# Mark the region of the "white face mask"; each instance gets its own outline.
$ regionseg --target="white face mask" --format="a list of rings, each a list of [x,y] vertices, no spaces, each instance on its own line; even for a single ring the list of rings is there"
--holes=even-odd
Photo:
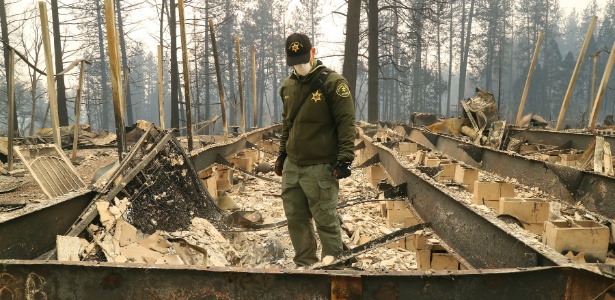
[[[297,73],[302,76],[306,76],[310,71],[311,69],[311,65],[308,61],[308,63],[295,65],[294,68]]]

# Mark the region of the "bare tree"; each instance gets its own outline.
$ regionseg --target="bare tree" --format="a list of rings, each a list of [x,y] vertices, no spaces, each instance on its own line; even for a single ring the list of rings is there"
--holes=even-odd
[[[6,8],[6,4],[4,0],[0,0],[0,29],[2,32],[2,40],[6,43],[10,45],[7,17]],[[10,50],[6,45],[3,45],[4,62],[5,73],[8,77],[9,69],[9,54]],[[14,118],[14,124],[15,132],[19,132],[19,126],[17,118]],[[13,113],[16,117],[17,113],[17,109],[15,105]],[[8,90],[8,80],[7,82],[7,92]]]
[[[120,47],[122,63],[122,69],[124,77],[129,77],[129,72],[126,42],[124,30],[124,22],[123,24],[121,1],[120,0],[116,0],[116,7],[119,36],[120,43]],[[133,117],[133,109],[131,97],[130,80],[127,80],[125,87],[125,105],[127,121],[129,125],[134,124]]]
[[[54,46],[55,64],[56,73],[64,70],[63,63],[63,58],[62,43],[60,27],[59,15],[58,0],[51,0],[51,5]],[[58,108],[58,112],[59,122],[61,126],[68,126],[69,124],[67,107],[66,86],[65,88],[64,76],[58,76],[56,79],[56,88]]]
[[[39,26],[34,26],[28,34],[27,38],[22,30],[20,43],[25,51],[24,51],[28,57],[28,59],[34,66],[38,65],[42,48],[42,37]],[[37,94],[38,81],[42,75],[32,68],[27,68],[28,73],[28,77],[30,80],[31,88],[30,92],[31,102],[31,114],[29,128],[29,134],[30,136],[34,135],[35,122],[36,118],[36,104],[39,97]],[[28,40],[32,43],[32,47],[28,47]]]
[[[360,18],[361,0],[348,0],[348,9],[346,17],[346,30],[345,49],[343,67],[342,73],[348,81],[350,92],[354,97],[356,103],[356,93],[357,69],[358,57],[360,38],[359,34],[360,28]]]
[[[377,121],[379,117],[379,95],[378,88],[379,80],[378,76],[379,72],[378,41],[379,24],[378,23],[378,0],[368,0],[368,36],[369,44],[368,49],[369,53],[368,62],[368,121],[373,122]]]
[[[468,60],[469,51],[470,45],[471,32],[474,7],[475,0],[471,0],[469,16],[468,17],[468,26],[465,39],[465,45],[463,40],[461,50],[461,56],[459,86],[459,95],[458,100],[465,99],[465,84]]]
[[[171,127],[176,128],[180,128],[179,117],[179,75],[177,55],[177,38],[176,27],[177,23],[176,18],[176,4],[175,0],[170,0],[169,5],[169,29],[171,37],[171,76]]]
[[[107,79],[107,68],[105,52],[105,45],[103,35],[103,20],[101,16],[101,11],[100,0],[96,0],[97,20],[98,35],[99,49],[99,58],[101,62],[99,65],[100,66],[102,97],[102,114],[101,118],[103,128],[109,130],[109,100],[109,95]]]

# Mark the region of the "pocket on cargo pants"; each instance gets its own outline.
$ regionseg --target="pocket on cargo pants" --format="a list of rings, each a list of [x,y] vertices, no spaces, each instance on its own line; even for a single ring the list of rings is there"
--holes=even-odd
[[[334,185],[331,179],[323,179],[318,181],[319,191],[319,205],[321,210],[326,211],[331,211],[331,210],[335,211],[337,204],[337,195],[332,194],[338,190],[334,189]]]
[[[336,255],[342,252],[342,246],[340,226],[336,208],[339,188],[337,179],[330,176],[327,178],[322,178],[316,182],[318,193],[318,199],[314,201],[316,203],[310,203],[310,206],[322,244],[322,253],[323,257],[327,255]],[[328,169],[332,168],[327,164]]]
[[[327,177],[321,178],[311,184],[313,188],[309,192],[308,198],[310,198],[310,209],[313,215],[314,220],[316,221],[318,225],[327,227],[330,226],[339,227],[339,222],[337,218],[337,211],[336,211],[339,186],[337,180],[331,176]],[[324,169],[324,172],[328,172],[327,167],[330,165],[319,166]]]

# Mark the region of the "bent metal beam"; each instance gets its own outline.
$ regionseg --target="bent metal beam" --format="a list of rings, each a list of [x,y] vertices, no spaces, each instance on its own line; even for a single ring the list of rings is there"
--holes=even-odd
[[[520,269],[452,271],[435,271],[428,275],[423,272],[407,272],[391,274],[377,274],[353,271],[282,270],[159,265],[75,262],[0,260],[0,276],[3,280],[0,291],[17,299],[25,299],[28,295],[39,298],[96,299],[114,299],[118,298],[139,299],[204,298],[229,299],[297,299],[299,294],[301,299],[448,299],[453,298],[472,299],[594,299],[613,284],[614,280],[583,269],[568,267],[547,267]]]
[[[548,248],[541,246],[536,246],[536,241],[531,241],[514,232],[506,229],[506,225],[495,217],[483,214],[466,205],[456,198],[449,192],[436,186],[432,178],[423,178],[418,170],[403,167],[388,148],[372,143],[370,138],[359,132],[369,153],[378,154],[381,163],[395,184],[407,183],[408,189],[407,193],[410,203],[424,222],[431,223],[434,231],[452,248],[471,265],[477,269],[490,268],[504,268],[546,266],[553,266],[567,263],[566,259],[560,254]]]
[[[538,187],[564,202],[575,205],[579,202],[587,209],[608,218],[615,219],[615,205],[612,195],[609,191],[615,190],[615,178],[552,163],[531,159],[518,155],[513,155],[509,153],[467,143],[448,136],[433,133],[412,127],[408,133],[408,138],[412,141],[434,150],[437,150],[455,159],[482,170],[504,177],[516,178],[522,184]],[[585,149],[590,142],[593,136],[581,134],[567,134],[552,132],[527,131],[522,134],[529,141],[535,143],[544,143],[554,145],[562,145],[568,142],[576,149]],[[605,138],[605,142],[613,143],[614,138]]]

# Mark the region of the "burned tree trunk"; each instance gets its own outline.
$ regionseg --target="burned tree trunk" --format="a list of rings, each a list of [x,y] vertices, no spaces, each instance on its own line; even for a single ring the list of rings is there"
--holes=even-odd
[[[460,66],[459,85],[459,96],[460,100],[465,98],[465,79],[467,68],[470,42],[472,21],[473,17],[474,5],[475,0],[471,0],[470,9],[468,20],[468,26],[465,39],[465,46],[462,42],[461,64]]]
[[[121,0],[116,0],[116,8],[118,20],[118,26],[120,45],[120,49],[122,57],[122,67],[123,73],[125,78],[130,76],[129,75],[127,59],[127,53],[126,48],[125,35],[123,31],[123,24],[121,12]],[[135,124],[134,123],[133,119],[132,106],[130,87],[130,80],[125,80],[125,113],[127,117],[127,121],[129,125]]]
[[[342,74],[347,79],[351,95],[352,95],[356,103],[356,86],[357,74],[358,52],[358,47],[360,39],[359,36],[361,0],[348,0],[347,24],[346,29],[345,50]]]
[[[102,22],[100,0],[96,0],[97,16],[97,22],[98,30],[99,46],[100,68],[101,75],[102,105],[102,111],[101,115],[103,129],[109,129],[109,105],[108,101],[109,97],[109,92],[107,88],[107,71],[106,73],[107,66],[105,54],[105,46],[103,38],[102,26]]]
[[[171,58],[171,76],[170,74],[171,82],[171,128],[179,128],[179,76],[177,56],[176,25],[176,12],[175,14],[176,7],[175,0],[170,0],[169,7],[169,30],[171,37],[171,52],[170,50]]]
[[[5,0],[0,0],[0,28],[2,32],[2,40],[9,44],[8,29]],[[3,47],[4,60],[5,74],[8,79],[9,69],[9,53],[10,51],[8,47],[4,46]],[[14,128],[16,132],[19,132],[17,118],[15,118],[14,123]],[[13,112],[13,114],[16,115],[16,107]],[[9,84],[7,80],[7,85]],[[8,85],[7,89],[8,90]]]
[[[378,85],[379,85],[378,73],[379,69],[378,46],[378,0],[369,0],[368,23],[368,41],[369,39],[368,53],[368,121],[371,122],[377,121],[379,117]]]
[[[62,53],[59,18],[58,5],[58,0],[51,0],[52,14],[52,20],[54,44],[55,64],[55,68],[58,73],[63,70]],[[68,118],[67,105],[67,100],[65,90],[64,76],[56,76],[56,91],[57,95],[58,111],[59,120],[60,126],[69,126]]]

